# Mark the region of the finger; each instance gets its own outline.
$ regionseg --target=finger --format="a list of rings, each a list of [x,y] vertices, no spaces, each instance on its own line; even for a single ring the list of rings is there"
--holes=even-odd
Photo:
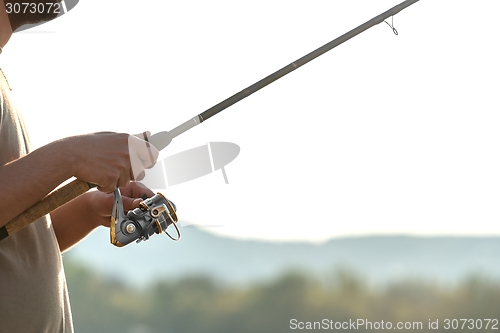
[[[134,210],[132,209],[138,208],[143,199],[138,198],[122,197],[123,206],[125,211]]]
[[[159,155],[159,152],[155,146],[150,144],[149,138],[152,134],[148,131],[142,133],[144,141],[146,142],[146,145],[148,149],[149,158],[149,162],[155,161],[154,162],[153,164],[149,163],[149,167],[146,163],[145,168],[149,168],[153,167],[156,163],[157,159]]]
[[[101,192],[109,194],[110,193],[114,191],[116,187],[117,186],[97,186],[97,190],[101,191]]]
[[[137,177],[133,180],[138,181],[143,180],[145,177],[145,171],[141,171],[143,172],[139,173],[139,175],[137,175]]]
[[[148,188],[143,184],[139,182],[130,182],[128,186],[124,188],[120,188],[121,193],[126,196],[128,197],[135,198],[146,198],[154,196],[154,192]]]
[[[139,176],[144,170],[144,169],[142,161],[138,158],[137,149],[138,144],[137,144],[136,140],[140,140],[134,136],[129,136],[128,143],[129,151],[129,155],[131,168],[130,173],[131,171],[131,179],[137,179]]]
[[[155,164],[158,157],[159,153],[155,147],[151,145],[147,142],[134,136],[129,136],[129,152],[132,177],[130,178],[137,180],[143,179],[144,177],[140,178],[139,175],[147,168],[151,168]]]
[[[159,152],[156,147],[149,142],[149,137],[151,136],[150,132],[143,132],[134,136],[139,139],[136,143],[137,144],[136,148],[139,157],[143,163],[144,167],[148,169],[155,165],[159,155]]]
[[[130,181],[131,180],[127,177],[120,177],[120,179],[118,179],[118,181],[115,187],[115,188],[118,187],[127,187],[129,185]]]
[[[132,185],[138,192],[140,194],[135,197],[142,197],[143,194],[145,194],[149,197],[153,196],[154,194],[154,192],[143,184],[139,182],[133,182]]]
[[[134,182],[133,185],[139,189],[139,191],[148,191],[152,193],[153,193],[147,186],[140,182]]]

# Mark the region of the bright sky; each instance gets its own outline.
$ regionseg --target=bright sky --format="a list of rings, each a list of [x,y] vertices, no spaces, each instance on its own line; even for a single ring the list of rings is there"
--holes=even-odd
[[[162,152],[161,158],[213,141],[231,141],[241,146],[240,156],[225,168],[230,184],[226,185],[220,172],[161,191],[176,204],[181,221],[207,227],[215,233],[247,238],[319,241],[334,237],[379,234],[444,235],[500,235],[500,51],[498,44],[500,2],[495,0],[473,1],[422,1],[400,12],[393,20],[400,36],[395,36],[387,25],[381,23],[180,136]],[[401,2],[389,0],[310,1],[284,0],[240,2],[228,1],[124,1],[82,1],[70,13],[54,21],[13,36],[0,58],[0,63],[14,89],[36,147],[65,136],[105,130],[131,133],[167,131],[242,89]]]

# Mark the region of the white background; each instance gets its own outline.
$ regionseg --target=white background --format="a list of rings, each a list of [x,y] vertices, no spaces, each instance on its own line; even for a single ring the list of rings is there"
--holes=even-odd
[[[383,22],[180,136],[161,153],[163,157],[213,141],[231,141],[241,146],[240,156],[225,168],[230,182],[227,186],[220,171],[162,192],[176,203],[182,223],[206,226],[210,231],[236,237],[287,240],[322,241],[333,237],[378,234],[443,235],[500,235],[500,67],[498,1],[422,1],[400,12],[394,19],[399,37]],[[29,128],[35,148],[62,137],[104,130],[131,133],[167,131],[215,104],[399,3],[387,0],[313,1],[146,1],[102,1],[82,0],[71,12],[54,21],[13,36],[0,58],[0,64],[8,77]]]

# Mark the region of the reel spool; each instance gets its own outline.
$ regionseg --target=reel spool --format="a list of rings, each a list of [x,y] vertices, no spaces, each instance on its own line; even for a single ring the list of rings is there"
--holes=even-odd
[[[173,240],[176,241],[180,239],[180,232],[177,225],[178,219],[176,213],[176,208],[174,204],[160,193],[158,193],[152,197],[141,202],[139,207],[134,209],[125,214],[124,212],[121,193],[118,188],[114,192],[115,201],[111,218],[110,233],[111,243],[118,247],[122,247],[134,241],[138,243],[144,240],[148,240],[150,236],[164,232]],[[167,228],[171,225],[175,226],[177,237],[173,237],[167,232]]]

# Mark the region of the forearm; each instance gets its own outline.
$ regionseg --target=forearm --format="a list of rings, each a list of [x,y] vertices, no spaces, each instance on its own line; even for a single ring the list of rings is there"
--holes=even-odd
[[[118,187],[126,187],[134,176],[131,160],[135,161],[134,165],[139,175],[144,168],[153,166],[159,152],[137,137],[118,133],[104,132],[72,137],[59,140],[41,148],[21,158],[0,167],[0,227],[6,224],[24,211],[38,202],[61,183],[73,176],[80,180],[98,185],[99,191],[94,191],[92,195],[86,198],[93,201],[92,207],[99,201],[95,198],[103,199],[108,205],[98,205],[97,218],[99,224],[109,226],[109,218],[113,201],[113,196],[107,193],[114,191]],[[85,224],[86,220],[85,199],[75,199],[75,201],[52,214],[59,229],[61,248],[65,249],[81,239],[95,227],[91,224]],[[75,227],[71,226],[68,233],[66,221],[76,217],[83,223],[75,222]],[[131,203],[138,204],[133,199]],[[129,151],[134,152],[131,156]]]
[[[44,146],[25,156],[0,167],[0,212],[0,227],[6,224],[15,217],[39,201],[60,184],[72,176],[71,163],[73,162],[65,156],[64,149],[64,143],[58,141]]]
[[[77,243],[90,233],[93,230],[100,225],[101,219],[90,207],[90,201],[93,194],[92,192],[88,192],[53,211],[50,215],[51,215],[52,224],[58,241],[61,252],[65,251]]]

